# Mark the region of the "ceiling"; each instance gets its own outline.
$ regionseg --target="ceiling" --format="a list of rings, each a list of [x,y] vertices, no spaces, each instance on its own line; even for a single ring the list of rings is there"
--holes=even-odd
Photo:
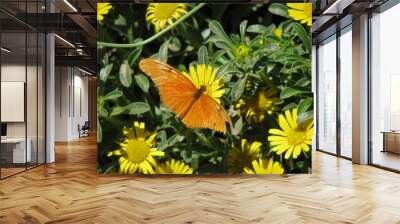
[[[312,28],[313,42],[315,44],[328,37],[335,33],[336,31],[341,29],[350,24],[351,24],[353,18],[358,16],[369,11],[374,10],[389,1],[387,0],[313,0],[313,24]]]
[[[97,23],[96,18],[96,10],[97,0],[0,0],[0,24],[3,35],[2,45],[12,50],[8,55],[11,59],[26,55],[35,55],[37,47],[29,42],[25,51],[25,35],[18,35],[18,33],[32,32],[44,33],[42,32],[56,33],[55,43],[56,65],[70,65],[86,67],[92,71],[96,72],[96,27]],[[28,43],[30,36],[28,33]]]

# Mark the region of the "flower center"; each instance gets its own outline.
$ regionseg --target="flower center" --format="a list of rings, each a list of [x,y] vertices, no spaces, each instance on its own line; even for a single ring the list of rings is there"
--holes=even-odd
[[[289,145],[294,146],[301,145],[305,141],[307,137],[307,133],[304,131],[297,128],[294,130],[289,134],[288,134],[287,138]]]
[[[154,14],[159,20],[168,19],[173,15],[178,5],[178,3],[161,3],[163,4],[158,4],[155,8]]]
[[[127,151],[126,149],[128,160],[138,163],[144,161],[147,157],[148,155],[151,151],[150,147],[143,141],[145,140],[137,139],[130,139],[132,140],[128,140]]]

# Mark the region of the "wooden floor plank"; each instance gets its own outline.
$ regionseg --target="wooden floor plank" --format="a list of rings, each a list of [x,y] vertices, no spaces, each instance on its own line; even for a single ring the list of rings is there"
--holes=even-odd
[[[91,137],[66,144],[56,144],[56,163],[40,167],[0,181],[0,223],[174,223],[318,223],[400,223],[400,175],[368,166],[355,165],[348,161],[318,152],[313,153],[313,175],[270,176],[201,177],[155,177],[105,176],[96,174],[96,141]]]

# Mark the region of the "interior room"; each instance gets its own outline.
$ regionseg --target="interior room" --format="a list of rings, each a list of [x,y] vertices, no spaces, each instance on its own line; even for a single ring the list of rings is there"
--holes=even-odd
[[[96,122],[96,69],[93,44],[93,35],[91,31],[95,30],[89,21],[94,15],[95,3],[87,1],[78,3],[74,6],[61,1],[21,1],[2,1],[0,5],[0,35],[1,55],[0,59],[1,73],[1,115],[0,178],[3,179],[46,163],[55,162],[54,146],[56,142],[61,144],[87,136],[95,131]],[[77,8],[82,11],[89,13],[84,18]],[[48,32],[55,32],[50,38]]]
[[[222,4],[180,1],[167,3],[120,0],[0,0],[0,223],[254,223],[371,223],[400,224],[400,102],[397,97],[400,93],[399,38],[400,4],[398,0],[322,0],[287,2],[267,1],[233,11],[226,0]],[[183,120],[197,99],[205,98],[207,87],[194,85],[195,81],[189,80],[190,66],[201,61],[226,72],[220,98],[225,104],[209,114],[224,111],[234,118],[231,127],[228,119],[220,125],[227,129],[220,133],[212,128],[191,131]],[[179,80],[183,83],[166,90],[174,90],[191,83],[186,111],[179,116],[171,108],[167,108],[157,82]],[[285,160],[285,154],[272,151],[274,144],[303,142],[306,146],[300,147],[300,157],[309,159],[310,163],[306,165],[294,159],[293,153]],[[251,106],[267,105],[272,110],[237,112],[240,104],[234,103],[237,89],[252,95],[239,103],[257,102]],[[228,150],[235,151],[237,160],[253,165],[232,175],[228,171],[229,160],[217,154],[227,155]],[[264,84],[276,83],[277,92],[285,87],[296,87],[283,94],[272,91],[257,99],[250,89]],[[265,121],[245,128],[249,140],[260,138],[255,144],[248,144],[236,135],[246,122],[258,122],[258,118]],[[293,69],[310,79],[296,80],[283,74]],[[170,20],[156,21],[155,11],[166,17],[170,10],[179,10]],[[299,57],[273,57],[282,52],[300,52]],[[154,61],[140,68],[139,61],[150,58],[159,60],[158,64]],[[216,26],[209,18],[222,21],[225,12],[232,17]],[[216,167],[228,172],[210,174],[205,172]],[[274,67],[271,63],[294,62],[291,66]],[[173,78],[154,78],[153,70]],[[286,172],[270,161],[285,163],[284,168],[294,172]],[[231,144],[241,147],[221,147],[222,139]],[[144,167],[158,173],[151,176],[143,173]],[[139,160],[148,162],[140,167],[131,164]],[[308,113],[298,116],[294,113],[305,108]],[[172,75],[186,71],[189,76],[177,77]],[[232,39],[234,48],[221,42]],[[279,147],[294,152],[299,147]],[[243,66],[237,70],[223,63]],[[182,157],[183,165],[170,158]],[[195,174],[183,174],[189,166]],[[273,143],[268,139],[273,133],[277,134]],[[247,57],[262,52],[263,57]],[[176,146],[185,146],[184,154]],[[244,74],[240,79],[231,79],[239,74]],[[194,144],[183,142],[188,137]],[[263,115],[254,119],[256,111]],[[289,86],[285,80],[296,81]],[[136,153],[128,154],[124,147]],[[216,153],[208,148],[220,148]],[[205,173],[196,172],[200,166]],[[187,91],[174,91],[178,95]],[[173,135],[175,130],[185,130]],[[249,154],[257,154],[254,160]],[[254,82],[247,82],[249,76]]]
[[[16,21],[12,27],[2,22],[0,35],[1,41],[1,55],[0,59],[1,69],[1,104],[0,108],[1,112],[1,143],[0,147],[1,153],[0,167],[1,179],[35,167],[45,162],[45,68],[45,35],[33,27],[29,27],[21,22]],[[19,7],[23,7],[32,12],[38,9],[32,5],[20,4]],[[0,14],[2,21],[8,20],[12,20],[11,16],[2,11]]]
[[[400,163],[398,149],[400,148],[398,135],[399,123],[399,104],[396,96],[399,90],[398,67],[395,54],[399,50],[396,41],[398,37],[398,32],[392,29],[399,16],[400,5],[389,3],[381,4],[374,9],[369,10],[369,27],[365,32],[365,51],[360,52],[352,52],[359,43],[354,37],[353,26],[351,15],[345,15],[337,20],[339,25],[335,28],[318,24],[320,31],[316,32],[317,36],[314,40],[316,57],[317,75],[316,81],[318,88],[317,114],[318,118],[317,133],[317,150],[321,151],[347,159],[355,161],[352,156],[357,155],[352,146],[359,136],[353,140],[354,129],[353,124],[356,115],[360,116],[357,111],[353,111],[352,108],[362,108],[364,119],[363,123],[368,125],[363,126],[364,141],[371,143],[364,146],[369,152],[363,157],[367,164],[398,172]],[[355,57],[359,57],[358,53],[365,57],[360,61],[367,66],[364,71],[368,72],[365,79],[355,77],[354,73],[359,69],[354,66]],[[361,99],[357,99],[356,92],[360,87],[363,91]],[[364,5],[351,5],[349,10],[355,10]],[[361,107],[355,102],[351,102],[356,99],[364,103]]]

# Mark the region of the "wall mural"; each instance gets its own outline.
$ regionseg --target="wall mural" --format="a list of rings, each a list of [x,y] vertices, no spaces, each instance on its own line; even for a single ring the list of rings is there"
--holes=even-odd
[[[313,95],[311,89],[311,41],[312,7],[310,3],[236,4],[172,3],[122,4],[99,3],[97,15],[98,25],[98,53],[99,73],[97,105],[98,121],[98,172],[105,174],[262,174],[311,173],[311,145],[313,133]]]

